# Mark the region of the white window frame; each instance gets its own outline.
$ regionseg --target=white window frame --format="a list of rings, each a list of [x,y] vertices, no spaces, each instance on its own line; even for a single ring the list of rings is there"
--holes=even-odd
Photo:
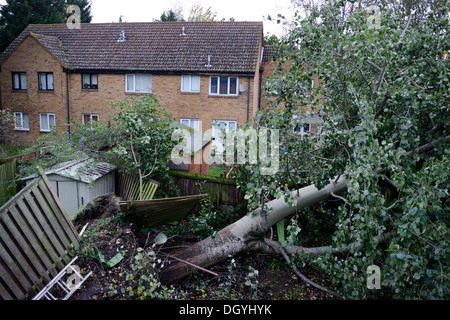
[[[189,126],[188,124],[187,126],[195,130],[199,131],[199,124],[200,120],[199,119],[191,118],[180,118],[180,123],[184,125],[187,125],[183,123],[183,121],[187,121],[189,122]],[[197,126],[191,126],[192,123],[196,121],[197,122]]]
[[[198,93],[200,92],[200,76],[196,75],[182,75],[181,78],[181,92],[185,92]],[[198,90],[193,90],[192,87],[192,77],[194,77],[198,78],[199,84],[199,86]],[[188,88],[184,88],[183,83],[184,85],[184,78],[188,78],[189,79],[189,83]]]
[[[151,74],[125,74],[125,92],[130,93],[152,93],[153,89],[153,78]],[[136,91],[136,84],[135,86],[136,79],[135,81],[136,75],[145,75],[150,77],[150,82],[151,84],[150,91]],[[133,76],[133,90],[131,91],[128,90],[128,76]]]
[[[82,116],[82,121],[83,125],[88,125],[86,122],[85,124],[85,116],[89,116],[89,122],[90,120],[89,124],[92,127],[92,121],[93,117],[96,117],[97,118],[96,122],[97,121],[99,120],[99,116],[100,115],[96,114],[83,113]]]
[[[238,96],[239,92],[239,77],[235,76],[210,76],[209,87],[209,95],[218,96]],[[220,78],[227,78],[227,93],[225,94],[220,94]],[[236,80],[236,93],[230,93],[230,80],[231,78],[235,78]],[[214,78],[217,78],[217,93],[215,93],[211,92],[212,79]]]
[[[52,125],[50,125],[50,117],[53,117],[54,121],[54,125],[52,126],[56,126],[56,117],[54,113],[40,113],[39,115],[40,127],[40,131],[43,132],[51,132]],[[42,128],[42,116],[44,116],[44,114],[47,118],[48,128]]]
[[[219,122],[225,122],[226,126],[225,130],[226,132],[230,130],[236,130],[238,129],[236,120],[223,120],[213,119],[212,122],[212,135],[213,139],[218,137],[217,126],[215,126],[215,123]],[[212,145],[216,150],[216,152],[221,153],[223,153],[225,149],[225,146],[220,143],[217,139],[214,139]],[[230,129],[230,123],[234,123],[234,129]],[[221,131],[221,129],[218,130]]]
[[[294,133],[299,134],[303,136],[305,135],[309,135],[309,134],[311,130],[311,124],[309,123],[299,123],[294,126],[293,131]],[[298,131],[295,130],[297,126],[300,126],[300,130]],[[308,126],[308,128],[305,132],[305,126]]]
[[[15,118],[14,126],[14,130],[23,131],[29,131],[29,113],[27,112],[14,112],[14,120]],[[24,122],[23,115],[26,114],[28,115],[28,127],[24,127]],[[20,127],[17,126],[17,116],[20,116]]]

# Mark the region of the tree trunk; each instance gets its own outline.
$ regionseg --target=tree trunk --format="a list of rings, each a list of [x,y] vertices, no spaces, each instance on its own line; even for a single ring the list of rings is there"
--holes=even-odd
[[[296,205],[291,207],[285,202],[284,198],[273,200],[267,203],[269,210],[266,217],[254,212],[249,214],[218,232],[215,238],[209,237],[187,248],[173,254],[175,256],[191,263],[205,268],[215,264],[225,259],[229,256],[245,251],[259,249],[263,244],[261,241],[269,229],[280,220],[287,217],[292,214],[298,209],[304,208],[328,199],[331,193],[341,193],[347,189],[344,176],[340,176],[338,180],[332,182],[319,191],[314,185],[308,186],[291,192],[291,195],[297,197],[297,201]],[[192,272],[193,268],[178,261],[172,261],[170,265],[164,269],[161,275],[161,282],[167,284],[182,278],[188,275]]]

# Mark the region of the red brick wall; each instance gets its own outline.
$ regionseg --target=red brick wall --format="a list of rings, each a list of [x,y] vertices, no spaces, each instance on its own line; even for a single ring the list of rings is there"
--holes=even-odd
[[[56,114],[56,125],[65,131],[67,122],[66,73],[63,72],[63,66],[44,48],[32,37],[28,37],[12,54],[3,64],[0,75],[1,83],[0,89],[3,109],[8,109],[12,112],[28,112],[30,120],[30,131],[14,131],[15,135],[14,144],[25,145],[34,143],[40,135],[46,134],[40,131],[39,112],[50,112]],[[242,84],[246,92],[240,93],[236,96],[209,96],[209,81],[210,75],[201,75],[200,86],[200,93],[187,93],[181,92],[181,75],[168,75],[152,74],[152,92],[158,96],[166,108],[171,111],[176,121],[184,118],[201,119],[204,131],[211,128],[212,120],[237,120],[238,126],[245,125],[247,118],[247,108],[249,108],[249,114],[250,122],[257,110],[259,97],[259,77],[240,75],[238,89]],[[70,116],[76,121],[82,123],[82,113],[93,114],[98,114],[101,120],[110,120],[112,112],[112,102],[129,98],[138,95],[125,92],[125,74],[98,74],[98,89],[82,89],[81,73],[69,74],[69,86]],[[53,72],[54,80],[54,92],[38,92],[38,72]],[[11,72],[26,72],[28,89],[23,92],[12,91]],[[250,84],[250,93],[247,92]]]

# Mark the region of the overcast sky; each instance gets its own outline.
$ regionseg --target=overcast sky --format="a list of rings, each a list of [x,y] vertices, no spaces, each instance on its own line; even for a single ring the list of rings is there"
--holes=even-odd
[[[183,14],[186,20],[189,14],[189,10],[195,2],[199,2],[205,8],[211,7],[212,11],[217,13],[217,20],[224,18],[227,20],[232,17],[237,21],[264,21],[264,34],[270,33],[280,35],[283,28],[274,21],[271,22],[264,19],[269,15],[276,19],[277,14],[281,13],[288,17],[291,13],[290,6],[290,0],[226,0],[224,1],[212,0],[112,0],[93,0],[91,12],[93,16],[93,23],[118,22],[120,16],[123,15],[123,21],[130,22],[149,22],[159,18],[164,11],[175,6],[180,6],[184,9]],[[6,0],[0,0],[0,4],[5,4]]]

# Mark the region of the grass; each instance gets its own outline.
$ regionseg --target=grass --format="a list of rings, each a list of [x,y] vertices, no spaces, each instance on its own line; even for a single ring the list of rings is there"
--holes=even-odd
[[[221,175],[225,175],[227,172],[228,171],[224,168],[212,167],[210,167],[210,171],[209,175],[215,177],[221,177]]]

